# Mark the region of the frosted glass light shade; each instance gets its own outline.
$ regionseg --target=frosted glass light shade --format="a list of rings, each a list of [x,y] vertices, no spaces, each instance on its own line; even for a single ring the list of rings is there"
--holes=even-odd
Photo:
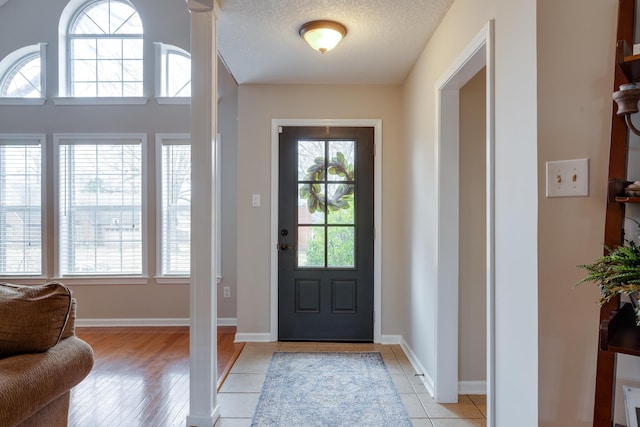
[[[299,33],[312,48],[324,54],[325,52],[334,48],[342,39],[346,34],[346,29],[342,24],[332,21],[322,20],[324,21],[312,21],[305,24],[300,28]]]

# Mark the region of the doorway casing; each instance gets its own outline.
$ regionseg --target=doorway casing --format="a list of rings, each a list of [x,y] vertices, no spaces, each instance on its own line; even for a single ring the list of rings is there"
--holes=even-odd
[[[342,127],[374,127],[375,158],[374,165],[374,221],[376,233],[374,243],[374,342],[378,343],[382,342],[381,329],[381,260],[382,236],[380,232],[382,225],[381,219],[382,215],[381,191],[382,187],[381,169],[382,165],[382,119],[272,119],[271,128],[271,216],[270,231],[271,241],[270,264],[271,268],[270,281],[270,341],[278,341],[278,255],[277,251],[278,239],[278,204],[279,196],[278,192],[279,150],[279,128],[287,126],[319,126]]]
[[[494,54],[494,20],[487,23],[435,84],[436,116],[436,176],[437,182],[436,235],[435,350],[434,399],[439,402],[456,402],[458,394],[458,307],[459,203],[458,199],[459,179],[459,90],[484,67],[486,68],[486,247],[487,377],[487,426],[494,426],[495,400],[495,306],[495,178],[494,173],[495,161]]]

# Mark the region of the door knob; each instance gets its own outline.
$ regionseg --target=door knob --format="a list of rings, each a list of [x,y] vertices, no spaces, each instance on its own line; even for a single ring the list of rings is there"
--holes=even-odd
[[[279,249],[285,251],[283,250],[287,250],[289,247],[287,243],[282,243],[279,245]]]

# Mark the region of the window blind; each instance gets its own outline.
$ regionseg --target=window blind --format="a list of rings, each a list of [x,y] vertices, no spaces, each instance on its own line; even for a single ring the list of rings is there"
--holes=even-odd
[[[114,275],[121,274],[142,274],[143,252],[142,225],[142,145],[140,140],[100,140],[64,138],[59,141],[59,233],[60,271],[61,275],[86,274]]]
[[[190,275],[190,236],[191,218],[190,214],[191,196],[191,148],[188,140],[163,140],[162,145],[162,158],[161,181],[162,185],[161,218],[161,269],[162,275]]]
[[[42,225],[41,221],[42,207],[41,185],[42,181],[42,145],[40,140],[16,140],[0,138],[0,275],[39,275],[42,271]]]

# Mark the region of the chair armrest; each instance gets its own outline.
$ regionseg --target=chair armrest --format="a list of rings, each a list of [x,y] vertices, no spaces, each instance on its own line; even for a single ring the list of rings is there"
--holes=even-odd
[[[0,408],[4,408],[0,413],[0,426],[14,425],[29,417],[82,381],[89,373],[93,367],[94,357],[92,348],[85,342],[74,335],[63,340],[45,352],[16,355],[0,359]]]

